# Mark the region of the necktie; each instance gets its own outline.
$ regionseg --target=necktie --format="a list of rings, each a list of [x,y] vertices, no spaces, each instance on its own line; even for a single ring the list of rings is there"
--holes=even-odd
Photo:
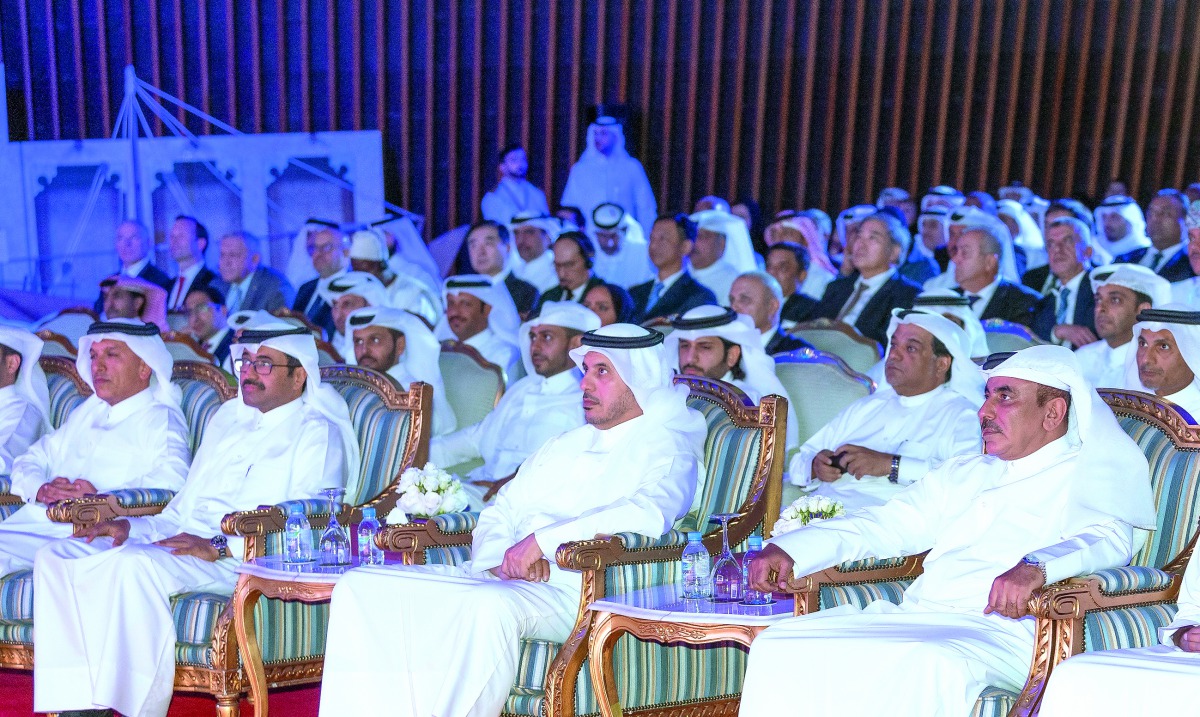
[[[1157,272],[1163,256],[1162,252],[1156,249],[1151,249],[1148,253],[1149,260],[1148,267]]]
[[[1057,297],[1056,316],[1056,324],[1067,324],[1067,312],[1070,293],[1070,289],[1064,286],[1060,289]]]
[[[653,285],[651,290],[646,308],[648,309],[655,306],[661,296],[663,289],[663,282],[656,280]]]
[[[868,286],[863,282],[859,282],[856,286],[854,291],[850,298],[839,312],[836,318],[837,321],[842,321],[845,316],[855,307]]]
[[[171,308],[175,310],[181,309],[184,302],[183,289],[185,278],[183,274],[181,273],[177,280],[176,286],[174,292],[174,297]]]
[[[226,305],[228,313],[231,314],[240,309],[241,293],[241,289],[236,285],[232,285],[229,290],[226,297]]]
[[[970,309],[977,303],[981,297],[976,294],[972,294],[968,293],[966,296],[968,300]]]

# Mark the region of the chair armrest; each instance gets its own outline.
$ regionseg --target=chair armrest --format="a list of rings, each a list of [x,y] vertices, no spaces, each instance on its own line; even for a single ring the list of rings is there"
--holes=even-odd
[[[404,564],[424,564],[424,550],[434,547],[444,547],[470,545],[473,531],[477,523],[479,514],[474,512],[463,512],[439,515],[431,518],[415,518],[408,524],[385,525],[376,537],[376,542],[383,550],[401,553]]]
[[[0,475],[0,495],[11,495],[11,480],[9,475],[5,474],[6,475]]]
[[[1084,614],[1089,611],[1170,602],[1176,600],[1181,580],[1180,576],[1152,568],[1131,566],[1104,570],[1091,575],[1068,579],[1035,591],[1029,603],[1030,612],[1040,619],[1059,620],[1082,620]]]
[[[841,584],[881,582],[916,578],[922,573],[925,552],[914,556],[845,562],[822,571],[802,577],[788,577],[788,592],[795,595],[795,614],[800,615],[815,612],[819,607],[820,590],[823,586]]]
[[[0,505],[19,505],[24,503],[24,500],[19,496],[12,494],[11,489],[11,480],[9,475],[0,475]]]
[[[73,523],[76,534],[96,523],[120,518],[146,516],[160,513],[175,495],[173,491],[162,489],[125,489],[76,499],[54,502],[47,507],[47,515],[54,522]]]

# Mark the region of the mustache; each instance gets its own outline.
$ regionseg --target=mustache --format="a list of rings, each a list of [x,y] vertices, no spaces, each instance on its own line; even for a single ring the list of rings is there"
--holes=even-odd
[[[265,385],[259,381],[249,378],[245,378],[241,383],[242,387],[253,386],[265,390]]]
[[[992,420],[982,420],[980,423],[981,433],[990,429],[999,432],[1000,428],[996,422]]]
[[[688,370],[692,370],[700,373],[704,373],[703,372],[700,366],[696,364],[692,363],[690,364],[686,364],[680,367],[680,372],[683,373],[687,372]]]

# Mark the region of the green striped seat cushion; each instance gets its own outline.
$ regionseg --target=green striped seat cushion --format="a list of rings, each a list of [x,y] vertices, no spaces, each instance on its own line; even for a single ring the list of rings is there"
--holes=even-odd
[[[404,410],[391,410],[386,407],[379,396],[365,387],[333,380],[329,383],[336,388],[346,401],[353,426],[361,448],[362,458],[359,476],[347,486],[346,502],[353,505],[362,505],[379,495],[400,473],[411,426],[411,412]]]
[[[752,484],[761,449],[761,433],[759,429],[737,427],[722,407],[703,398],[689,396],[687,405],[703,414],[708,427],[704,450],[705,477],[699,489],[700,497],[698,508],[689,513],[675,525],[678,530],[708,532],[710,515],[717,513],[736,512],[745,500]]]
[[[1098,571],[1090,576],[1099,579],[1101,590],[1105,593],[1112,594],[1158,590],[1168,587],[1172,578],[1171,574],[1151,567],[1127,566]]]
[[[902,565],[907,558],[901,557],[893,557],[891,558],[871,558],[855,561],[848,561],[835,566],[842,572],[849,572],[896,567]]]
[[[970,717],[1006,717],[1015,704],[1018,697],[1018,693],[992,686],[988,686],[983,690],[970,714]]]
[[[329,608],[328,603],[308,604],[270,599],[260,599],[255,608],[255,623],[265,663],[323,656]],[[171,599],[177,638],[176,652],[178,661],[188,664],[209,665],[211,657],[208,651],[217,621],[230,599],[228,595],[200,592],[180,594]],[[263,624],[274,626],[269,630],[264,630]]]
[[[894,604],[899,604],[903,599],[904,592],[911,583],[910,580],[870,583],[839,584],[823,586],[820,590],[820,607],[823,609],[841,605],[850,604],[862,608],[877,600],[885,600]]]
[[[0,621],[6,622],[29,621],[33,620],[33,586],[31,569],[23,569],[0,578]]]
[[[1163,567],[1185,547],[1200,518],[1200,501],[1196,498],[1200,489],[1200,453],[1178,451],[1167,435],[1160,428],[1130,417],[1118,416],[1119,424],[1141,448],[1149,463],[1152,487],[1157,508],[1157,530],[1151,533],[1145,545],[1133,558],[1132,565]]]
[[[164,489],[148,488],[132,488],[113,491],[111,494],[120,506],[127,508],[133,508],[160,505],[165,506],[175,495],[174,491]]]
[[[1158,604],[1088,612],[1084,617],[1084,651],[1090,651],[1146,647],[1158,644],[1158,629],[1171,623],[1177,611],[1177,606],[1173,604]]]
[[[426,564],[460,565],[470,560],[471,554],[469,545],[463,546],[440,546],[427,549],[424,551]]]
[[[737,648],[717,645],[702,648],[668,647],[639,641],[627,635],[618,640],[614,653],[615,676],[621,704],[627,709],[724,697],[739,694],[745,671],[745,652]],[[534,640],[522,640],[516,684],[504,708],[505,714],[540,715],[547,670],[561,646],[556,643]],[[576,682],[576,715],[596,715],[599,710],[585,660]]]
[[[653,538],[635,533],[625,532],[616,534],[613,536],[621,539],[626,550],[642,550],[656,548],[683,548],[687,543],[687,533],[676,529],[672,529],[665,535]]]
[[[49,392],[51,425],[56,429],[60,427],[65,423],[71,412],[84,402],[85,398],[79,394],[73,382],[68,378],[60,374],[50,373],[46,375]]]
[[[19,502],[14,502],[10,503],[0,503],[0,522],[10,516],[22,507],[23,503]]]
[[[4,643],[24,645],[31,645],[33,634],[33,620],[17,622],[7,622],[0,619],[0,643]]]
[[[208,423],[222,404],[220,396],[216,389],[204,381],[185,379],[177,379],[172,382],[180,388],[182,393],[181,406],[188,428],[190,450],[194,454],[200,445]]]
[[[470,533],[478,522],[479,512],[463,512],[443,514],[429,518],[429,522],[437,527],[442,533],[451,534]]]

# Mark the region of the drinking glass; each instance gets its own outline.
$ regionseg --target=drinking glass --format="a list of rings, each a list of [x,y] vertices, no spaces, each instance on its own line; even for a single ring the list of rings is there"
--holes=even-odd
[[[723,548],[714,565],[712,575],[713,597],[714,602],[738,602],[742,599],[741,570],[740,566],[730,549],[728,537],[728,522],[740,515],[736,513],[725,513],[721,514],[713,514],[709,520],[721,522]]]
[[[328,525],[320,539],[320,564],[326,566],[343,566],[351,564],[351,544],[350,539],[337,520],[337,515],[340,509],[340,500],[345,491],[341,488],[327,488],[319,492],[328,499],[330,515]]]

